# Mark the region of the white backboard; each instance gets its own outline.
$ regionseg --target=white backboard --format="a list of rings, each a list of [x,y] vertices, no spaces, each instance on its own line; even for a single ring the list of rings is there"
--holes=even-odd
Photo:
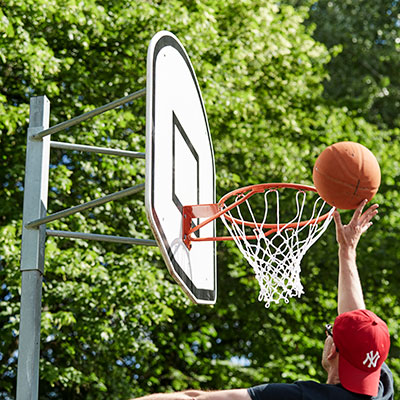
[[[215,173],[213,149],[205,108],[195,73],[188,56],[179,40],[171,32],[162,31],[155,35],[149,45],[147,61],[146,158],[146,213],[168,269],[174,278],[193,301],[200,304],[214,304],[216,300],[216,246],[214,241],[200,242],[193,242],[190,251],[182,241],[182,206],[215,203]],[[215,221],[200,229],[195,235],[202,237],[215,236]]]

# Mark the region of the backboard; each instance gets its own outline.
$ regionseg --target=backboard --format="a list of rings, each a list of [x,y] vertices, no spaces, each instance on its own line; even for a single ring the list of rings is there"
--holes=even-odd
[[[194,242],[190,251],[182,241],[182,207],[186,205],[208,204],[215,203],[215,171],[213,150],[206,112],[195,73],[187,53],[177,38],[171,32],[161,31],[154,36],[149,45],[147,58],[146,117],[146,182],[145,197],[147,217],[169,271],[174,278],[193,301],[200,304],[214,304],[216,300],[216,242]],[[201,237],[215,236],[215,221],[200,229],[196,234]]]

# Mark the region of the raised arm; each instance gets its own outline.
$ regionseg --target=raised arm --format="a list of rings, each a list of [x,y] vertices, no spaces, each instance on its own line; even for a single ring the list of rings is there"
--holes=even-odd
[[[343,225],[338,211],[335,211],[334,216],[336,227],[336,237],[339,247],[339,267],[338,290],[338,314],[357,309],[365,309],[364,297],[356,263],[356,251],[357,245],[362,234],[366,232],[368,228],[372,225],[371,219],[378,213],[378,204],[371,205],[363,214],[363,209],[368,201],[364,200],[355,211],[349,225]]]

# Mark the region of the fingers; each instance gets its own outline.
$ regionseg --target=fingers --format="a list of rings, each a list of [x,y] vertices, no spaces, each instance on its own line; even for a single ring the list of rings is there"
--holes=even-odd
[[[378,210],[379,206],[378,204],[374,204],[368,208],[360,218],[360,222],[364,224],[364,223],[368,223],[374,216],[378,214]]]
[[[354,212],[353,216],[349,224],[343,226],[339,212],[336,210],[333,215],[335,221],[336,227],[336,239],[340,246],[347,246],[355,249],[360,238],[363,233],[365,233],[372,224],[371,220],[378,212],[378,205],[376,204],[371,205],[364,213],[363,210],[367,202],[367,200],[362,201]]]
[[[373,223],[371,221],[374,216],[378,213],[378,209],[379,205],[378,204],[374,204],[367,209],[363,214],[364,207],[369,200],[363,200],[360,204],[355,211],[351,220],[349,224],[351,226],[355,229],[359,230],[359,235],[364,234]]]
[[[334,222],[335,220],[336,227],[341,227],[342,225],[341,218],[339,213],[336,209],[333,214]]]
[[[338,242],[340,242],[343,236],[344,227],[343,226],[339,212],[336,209],[333,214],[334,222],[335,220],[336,234],[336,238]]]
[[[364,231],[369,228],[372,224],[371,220],[374,216],[378,214],[378,210],[379,206],[378,204],[372,204],[363,214],[363,210],[368,200],[363,200],[354,212],[353,216],[351,220],[347,226],[358,227]],[[338,211],[336,210],[333,215],[335,222],[337,228],[343,228],[340,215]]]
[[[360,203],[356,209],[350,222],[350,224],[354,222],[352,221],[356,222],[358,221],[362,214],[364,206],[365,206],[368,201],[367,198]]]
[[[369,224],[364,225],[361,229],[361,234],[364,234],[369,228],[369,227],[373,225],[373,223],[371,222],[367,223]]]
[[[372,218],[376,215],[378,214],[378,207],[380,207],[376,204],[374,204],[363,214],[360,221],[361,231],[362,234],[366,232],[368,228],[373,225],[373,222],[371,222]]]

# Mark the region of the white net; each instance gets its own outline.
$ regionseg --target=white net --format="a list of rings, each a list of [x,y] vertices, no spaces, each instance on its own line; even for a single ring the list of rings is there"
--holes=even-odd
[[[243,202],[221,216],[222,220],[236,244],[253,269],[260,287],[259,301],[265,301],[265,307],[269,307],[272,302],[278,303],[282,298],[287,304],[290,297],[300,297],[304,291],[300,280],[301,260],[309,248],[317,241],[327,228],[332,219],[334,209],[325,203],[316,193],[298,190],[295,197],[296,207],[296,216],[285,224],[280,223],[279,207],[280,193],[278,189],[270,189]],[[264,196],[264,207],[260,207],[261,202],[254,201],[254,197],[260,196]],[[306,202],[307,196],[314,196],[312,208],[306,210],[306,206],[309,207],[310,201]],[[329,216],[323,221],[318,224],[318,218],[324,215],[324,208]],[[262,215],[255,215],[252,204],[255,210],[263,209]],[[239,193],[234,200],[240,200],[244,195]],[[244,221],[251,222],[251,228]]]

